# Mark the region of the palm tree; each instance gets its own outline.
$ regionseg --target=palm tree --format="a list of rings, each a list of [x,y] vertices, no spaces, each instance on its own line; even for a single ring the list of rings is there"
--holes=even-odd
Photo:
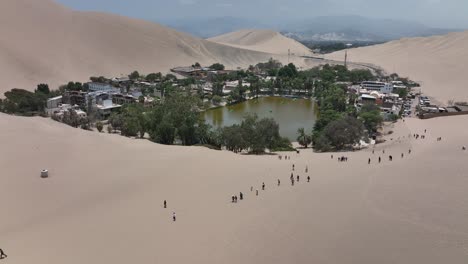
[[[307,134],[306,133],[304,128],[299,128],[297,132],[300,135],[297,138],[298,143],[302,146],[306,148],[307,148],[309,144],[310,144],[312,140],[311,141],[311,136]]]

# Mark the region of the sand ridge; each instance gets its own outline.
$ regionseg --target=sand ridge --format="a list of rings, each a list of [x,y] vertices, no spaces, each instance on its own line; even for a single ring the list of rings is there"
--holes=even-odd
[[[38,83],[47,83],[53,88],[70,81],[87,81],[89,77],[102,75],[110,77],[126,75],[135,70],[145,73],[156,72],[168,72],[171,67],[191,65],[196,62],[207,65],[217,62],[225,64],[227,68],[234,69],[266,61],[272,57],[284,62],[289,61],[286,55],[268,53],[268,49],[252,51],[220,44],[194,37],[154,23],[111,14],[74,11],[51,0],[3,0],[0,4],[0,87],[0,94],[12,88],[34,89]],[[304,60],[299,58],[291,58],[297,65],[305,65]],[[17,18],[21,13],[21,19]]]
[[[270,53],[288,55],[288,48],[291,53],[300,56],[309,56],[313,54],[310,49],[295,40],[282,35],[281,33],[270,30],[247,29],[246,29],[228,33],[210,38],[208,40],[218,43],[240,48],[257,51],[261,51]]]

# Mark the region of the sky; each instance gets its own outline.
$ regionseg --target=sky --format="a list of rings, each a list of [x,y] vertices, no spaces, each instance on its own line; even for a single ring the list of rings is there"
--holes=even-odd
[[[55,0],[75,9],[110,12],[132,17],[161,22],[168,21],[175,21],[179,19],[196,18],[211,18],[227,16],[239,18],[255,19],[256,21],[273,22],[281,23],[304,19],[317,16],[340,15],[358,15],[373,18],[382,18],[399,20],[416,21],[432,27],[449,28],[468,28],[468,0]]]

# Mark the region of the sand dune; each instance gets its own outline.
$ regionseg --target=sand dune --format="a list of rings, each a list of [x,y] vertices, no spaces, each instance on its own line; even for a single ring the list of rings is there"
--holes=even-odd
[[[428,264],[451,263],[466,263],[468,249],[467,196],[468,181],[465,174],[467,153],[461,150],[461,144],[467,144],[466,116],[427,120],[408,119],[394,128],[394,140],[379,147],[374,155],[369,151],[338,154],[349,156],[349,163],[339,163],[328,154],[315,154],[306,149],[299,155],[290,153],[292,161],[280,161],[274,156],[245,156],[194,147],[171,147],[68,127],[48,119],[12,117],[0,114],[0,169],[0,206],[3,210],[0,225],[0,245],[8,255],[7,263],[143,263],[370,263],[424,263]],[[385,156],[382,165],[374,164],[383,147],[396,158],[390,163]],[[293,187],[288,183],[293,162],[302,179]],[[421,133],[426,127],[428,131],[427,140],[398,139],[412,133]],[[230,196],[241,191],[245,193],[245,200],[237,204],[230,203]],[[262,182],[266,182],[266,191],[260,191],[259,198],[250,192],[250,185],[259,190]],[[50,179],[40,179],[39,172],[43,167],[50,170]],[[304,167],[309,166],[310,183],[305,183]],[[179,218],[175,223],[170,219],[174,210]],[[168,199],[168,209],[161,208],[163,199]],[[367,165],[367,157],[372,157],[373,165]],[[278,178],[282,180],[281,187],[275,186]],[[438,136],[443,136],[443,142],[435,142]],[[411,155],[406,154],[410,146],[413,150]],[[399,158],[402,151],[406,158]]]
[[[382,67],[389,73],[396,72],[403,76],[422,83],[422,91],[427,94],[438,99],[443,103],[447,103],[447,101],[453,99],[457,101],[468,101],[468,92],[466,78],[468,74],[468,70],[464,62],[468,60],[468,32],[463,32],[459,33],[451,33],[447,35],[424,38],[412,38],[393,41],[385,44],[362,48],[353,49],[349,51],[348,56],[349,60],[356,62],[361,62],[372,63]],[[327,56],[331,59],[343,60],[344,56],[343,52],[338,52]]]
[[[277,32],[269,30],[253,30],[246,29],[225,34],[211,38],[208,40],[215,42],[232,46],[256,51],[260,51],[275,54],[279,54],[288,55],[288,50],[297,56],[312,55],[312,52],[302,44]]]
[[[55,87],[71,80],[86,81],[91,75],[118,76],[137,70],[144,73],[161,71],[166,72],[172,67],[192,64],[197,61],[206,65],[216,62],[221,62],[230,68],[243,67],[263,61],[273,57],[286,62],[288,57],[261,52],[241,49],[215,43],[188,35],[157,24],[110,14],[74,11],[58,4],[51,0],[1,0],[0,8],[0,93],[15,87],[20,88],[33,89],[37,83],[45,82]]]

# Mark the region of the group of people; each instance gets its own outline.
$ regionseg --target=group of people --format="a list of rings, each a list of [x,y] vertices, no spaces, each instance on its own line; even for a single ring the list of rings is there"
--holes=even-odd
[[[231,198],[232,203],[237,203],[239,199],[240,200],[242,200],[244,199],[244,195],[241,191],[239,194],[239,196],[235,195],[234,194]],[[291,182],[291,184],[293,187],[296,181],[299,182],[300,180],[300,175],[297,175],[295,179],[294,174],[294,173],[291,172],[290,178]],[[261,186],[261,190],[264,191],[266,190],[266,185],[264,181]],[[277,181],[277,186],[279,186],[281,185],[281,181],[279,178]],[[255,195],[257,196],[259,195],[259,191],[257,188],[255,191]],[[307,182],[310,182],[311,179],[310,176],[307,176]],[[253,192],[255,187],[251,186],[250,189],[251,192]],[[292,168],[293,172],[295,170],[295,166],[293,163]],[[308,166],[306,166],[305,171],[307,174],[308,172]]]
[[[344,156],[340,157],[338,157],[338,161],[341,162],[347,162],[348,161],[348,157]],[[332,157],[333,159],[333,156]]]
[[[238,197],[237,195],[233,195],[232,197],[232,201],[233,203],[237,203],[238,201]],[[241,191],[239,195],[239,200],[243,200],[243,194]]]
[[[285,160],[289,160],[292,158],[289,156],[285,155],[284,157]],[[283,158],[283,157],[284,156],[280,155],[278,156],[279,160],[282,160]]]
[[[174,211],[172,215],[173,222],[177,221],[176,220],[176,214]],[[163,202],[163,208],[167,208],[167,202],[165,199]]]

